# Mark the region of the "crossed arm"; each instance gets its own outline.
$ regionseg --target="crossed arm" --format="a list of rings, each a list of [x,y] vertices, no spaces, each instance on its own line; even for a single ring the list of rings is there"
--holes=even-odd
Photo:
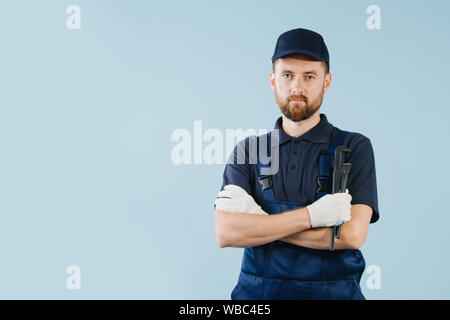
[[[335,249],[359,249],[363,244],[367,238],[368,230],[372,214],[372,209],[370,206],[363,204],[354,204],[351,209],[351,215],[352,219],[348,222],[341,225],[341,235],[340,239],[335,239]],[[315,249],[323,249],[325,250],[330,248],[330,228],[315,228],[299,232],[280,239],[278,239],[292,244]]]
[[[306,211],[304,208],[300,208],[273,215],[259,215],[233,212],[215,211],[215,222],[216,240],[220,247],[251,247],[265,244],[277,240],[308,248],[328,250],[330,245],[330,228],[310,228]],[[372,208],[364,204],[354,204],[351,209],[351,220],[341,226],[341,238],[335,240],[335,249],[359,249],[366,239],[372,214]]]

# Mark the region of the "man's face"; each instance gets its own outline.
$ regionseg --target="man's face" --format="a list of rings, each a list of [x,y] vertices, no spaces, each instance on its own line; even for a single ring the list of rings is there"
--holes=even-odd
[[[275,62],[275,72],[271,72],[271,85],[274,91],[276,101],[283,115],[289,119],[296,122],[308,119],[319,109],[322,103],[324,93],[328,90],[331,80],[331,73],[325,74],[325,69],[321,61],[313,61],[310,57],[303,55],[296,55],[277,59]]]

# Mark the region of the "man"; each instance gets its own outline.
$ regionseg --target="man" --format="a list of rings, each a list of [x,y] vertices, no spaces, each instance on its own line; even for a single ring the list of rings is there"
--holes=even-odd
[[[278,39],[272,59],[274,69],[270,74],[270,83],[282,114],[271,133],[256,138],[257,151],[268,143],[267,151],[276,150],[278,154],[278,169],[269,173],[261,171],[272,164],[263,161],[258,154],[256,163],[251,161],[254,152],[250,147],[255,139],[248,138],[238,143],[225,168],[222,188],[215,202],[215,227],[217,241],[220,247],[245,247],[238,283],[231,294],[231,299],[364,299],[359,284],[365,265],[365,261],[359,249],[366,240],[369,224],[377,221],[379,217],[374,156],[370,140],[360,133],[343,131],[329,123],[325,114],[320,113],[323,96],[331,84],[328,49],[319,33],[304,29],[295,29],[283,33]],[[333,167],[334,151],[337,145],[343,145],[351,150],[345,161],[351,163],[346,192],[332,193],[330,185]],[[330,251],[331,226],[341,225],[340,239],[335,239],[335,251]],[[243,154],[245,160],[238,163],[239,154]],[[274,132],[278,132],[278,139],[268,138],[275,136]]]

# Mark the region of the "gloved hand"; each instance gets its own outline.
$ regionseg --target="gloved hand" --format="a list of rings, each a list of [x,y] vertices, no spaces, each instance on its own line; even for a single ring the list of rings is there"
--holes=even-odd
[[[307,207],[310,218],[312,228],[321,227],[329,227],[342,224],[351,220],[351,196],[346,188],[346,193],[327,194],[316,201]]]
[[[244,189],[236,185],[226,185],[222,191],[220,191],[215,202],[215,209],[222,211],[231,212],[237,212],[268,215],[267,214]]]

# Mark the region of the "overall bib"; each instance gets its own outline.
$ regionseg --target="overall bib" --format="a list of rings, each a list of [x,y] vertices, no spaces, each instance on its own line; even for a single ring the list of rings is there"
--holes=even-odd
[[[245,248],[238,282],[231,294],[231,300],[252,299],[256,300],[267,299],[314,299],[365,299],[361,292],[359,284],[365,265],[365,261],[360,251],[351,249],[339,250],[332,251],[311,249],[277,240],[260,246]],[[334,163],[334,151],[342,142],[347,132],[334,128],[334,133],[332,141],[326,154],[320,156],[318,186],[316,200],[323,196],[331,191],[331,182]],[[303,207],[312,204],[309,202],[302,203],[284,202],[275,200],[271,175],[261,175],[261,168],[270,166],[270,164],[261,164],[258,153],[258,167],[259,179],[263,192],[264,197],[261,208],[269,214],[275,214],[296,208]],[[270,155],[270,138],[267,138],[269,157]]]

